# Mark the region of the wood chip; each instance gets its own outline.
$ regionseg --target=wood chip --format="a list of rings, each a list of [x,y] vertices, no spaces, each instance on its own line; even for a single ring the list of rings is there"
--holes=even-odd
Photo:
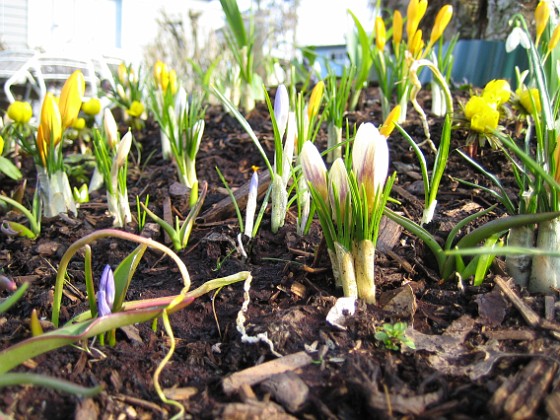
[[[536,413],[552,382],[556,374],[557,368],[557,364],[545,359],[534,359],[522,370],[515,375],[504,382],[496,391],[492,397],[489,404],[491,412],[496,416],[500,418],[519,419],[528,419],[535,418]]]
[[[306,352],[302,351],[273,360],[235,373],[225,378],[222,383],[224,391],[228,395],[238,391],[243,384],[255,385],[276,374],[292,371],[312,363],[313,359]]]

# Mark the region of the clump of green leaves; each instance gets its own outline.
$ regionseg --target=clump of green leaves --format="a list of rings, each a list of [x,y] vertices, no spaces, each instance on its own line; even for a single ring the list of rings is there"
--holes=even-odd
[[[393,324],[386,323],[376,332],[374,336],[376,340],[381,341],[388,350],[399,350],[404,345],[411,349],[415,349],[415,345],[411,338],[406,336],[407,322],[397,322]]]

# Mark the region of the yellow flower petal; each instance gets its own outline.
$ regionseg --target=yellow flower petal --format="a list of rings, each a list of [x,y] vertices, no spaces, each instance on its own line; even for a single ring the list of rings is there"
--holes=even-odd
[[[47,157],[49,153],[49,148],[55,146],[60,142],[62,135],[62,128],[61,115],[57,104],[53,94],[49,92],[46,95],[42,105],[41,118],[37,133],[36,140],[37,149],[38,151],[44,166],[47,166]]]
[[[445,29],[449,23],[452,17],[453,13],[453,7],[450,5],[444,5],[439,11],[436,17],[434,25],[432,29],[430,40],[430,44],[434,44],[442,36]]]
[[[101,103],[99,99],[97,98],[90,98],[90,99],[82,104],[82,109],[84,113],[90,116],[94,116],[98,114],[101,110]]]
[[[535,10],[536,32],[536,37],[535,44],[538,45],[541,37],[548,23],[549,18],[550,14],[550,10],[548,5],[546,1],[540,1],[537,6]]]
[[[28,123],[32,116],[32,109],[31,105],[27,102],[15,101],[9,105],[7,112],[9,118],[17,123],[23,124]]]
[[[379,51],[383,51],[385,47],[386,41],[386,30],[384,22],[382,17],[381,16],[377,16],[375,22],[375,39],[376,47]]]
[[[324,81],[320,80],[313,89],[309,100],[308,111],[308,117],[310,121],[319,111],[320,106],[323,98],[324,86]]]
[[[393,24],[392,28],[393,32],[393,42],[396,46],[398,43],[399,45],[402,40],[403,23],[403,19],[401,14],[399,10],[395,10],[393,14]]]
[[[83,74],[80,70],[76,70],[72,74],[66,81],[62,88],[59,100],[59,108],[62,120],[62,124],[63,130],[72,125],[75,119],[77,118],[82,105],[83,96],[85,91],[85,79]]]

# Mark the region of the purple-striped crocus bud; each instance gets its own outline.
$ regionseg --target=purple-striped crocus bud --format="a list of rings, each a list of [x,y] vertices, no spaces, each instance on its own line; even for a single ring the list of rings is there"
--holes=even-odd
[[[326,166],[317,148],[312,142],[308,140],[304,144],[300,156],[300,161],[305,179],[315,191],[319,193],[319,194],[326,203],[328,199],[327,178],[327,171]]]
[[[99,291],[97,292],[97,296],[98,310],[99,316],[105,316],[111,314],[115,296],[115,285],[113,272],[110,266],[106,265],[102,274],[99,285]]]
[[[275,97],[274,106],[274,114],[277,124],[281,139],[283,138],[288,120],[289,110],[290,105],[289,102],[289,96],[286,88],[284,84],[280,84],[277,89]]]
[[[360,125],[356,134],[352,151],[352,159],[353,169],[359,186],[363,185],[365,189],[368,202],[368,208],[371,213],[375,202],[375,195],[382,189],[388,175],[389,159],[389,152],[386,137],[379,133],[378,129],[371,123],[364,123]]]
[[[340,212],[341,221],[345,220],[347,210],[347,199],[350,189],[347,170],[342,158],[337,158],[333,163],[328,174],[328,181],[329,201],[331,206],[333,219],[337,221],[336,209],[339,208]]]
[[[0,290],[8,290],[6,291],[12,292],[16,290],[17,288],[17,284],[12,280],[6,276],[2,275],[0,275]]]

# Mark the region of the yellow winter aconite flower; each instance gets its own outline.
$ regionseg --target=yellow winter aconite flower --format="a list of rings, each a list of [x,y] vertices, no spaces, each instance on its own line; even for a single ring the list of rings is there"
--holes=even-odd
[[[529,89],[517,89],[516,92],[519,101],[523,108],[530,114],[534,114],[535,112],[540,113],[542,108],[541,107],[540,97],[539,92],[537,88],[533,88]]]
[[[97,98],[90,98],[90,99],[82,104],[82,109],[84,113],[90,116],[94,116],[100,113],[101,109],[101,103],[99,99]]]
[[[308,106],[308,117],[310,121],[319,111],[320,105],[323,98],[324,86],[324,81],[321,80],[316,84],[311,93]]]
[[[500,106],[505,103],[510,99],[511,93],[511,89],[510,85],[508,81],[504,79],[494,79],[487,83],[482,93],[482,97],[489,102],[493,102]]]
[[[377,16],[375,22],[375,39],[376,47],[379,51],[383,51],[385,47],[386,41],[386,30],[384,22],[382,17],[381,16]]]
[[[399,10],[395,10],[393,14],[393,24],[392,28],[393,32],[393,42],[396,46],[398,43],[399,45],[402,40],[403,23],[403,19],[401,14]]]
[[[77,130],[81,130],[85,128],[86,124],[86,122],[84,118],[78,118],[73,122],[72,127]]]
[[[28,102],[16,101],[9,105],[7,112],[9,118],[17,123],[23,124],[28,123],[32,116],[32,107]]]
[[[139,101],[135,100],[136,101],[133,101],[128,110],[128,114],[132,117],[136,118],[141,116],[143,114],[144,110],[145,109],[143,104]]]
[[[62,135],[62,124],[61,115],[57,104],[53,94],[49,92],[46,95],[42,105],[41,116],[40,122],[37,133],[36,140],[37,149],[40,155],[42,162],[46,167],[47,157],[49,151],[49,147],[54,147],[61,141]]]
[[[58,106],[62,120],[62,126],[63,130],[71,125],[78,116],[80,110],[82,105],[83,96],[85,91],[85,79],[83,74],[80,70],[76,70],[72,74],[66,81],[63,86],[61,92],[58,104]]]
[[[486,103],[486,107],[485,107],[478,112],[473,115],[470,121],[470,128],[475,131],[483,133],[490,133],[498,127],[499,117],[499,112]]]
[[[550,10],[546,1],[540,1],[537,6],[535,10],[536,32],[536,37],[535,44],[538,45],[541,37],[548,23],[549,18],[550,14]]]
[[[431,34],[429,44],[431,45],[435,44],[442,35],[445,29],[449,23],[452,17],[453,13],[453,7],[450,5],[444,5],[439,11],[436,17],[434,25]]]
[[[464,111],[465,117],[469,120],[471,120],[475,114],[482,112],[489,107],[493,108],[495,111],[496,104],[493,102],[489,102],[484,98],[480,96],[472,96],[468,101],[465,106]]]

